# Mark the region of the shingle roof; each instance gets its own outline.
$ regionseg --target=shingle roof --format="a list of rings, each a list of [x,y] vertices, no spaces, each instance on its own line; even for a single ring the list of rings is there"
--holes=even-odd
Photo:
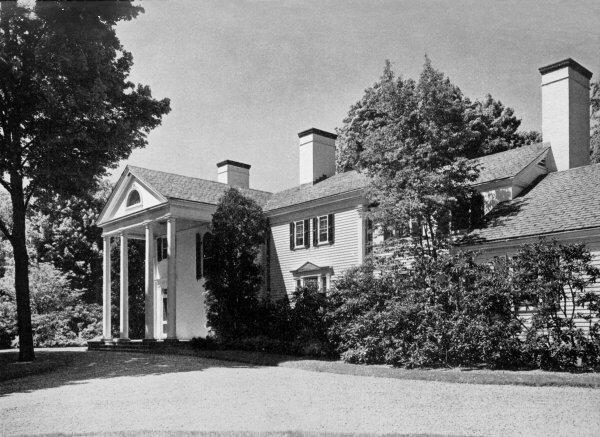
[[[127,166],[132,174],[148,184],[166,198],[170,198],[202,202],[212,204],[216,204],[229,187],[229,185],[222,183],[208,180],[153,170],[132,166]],[[253,199],[263,207],[271,193],[263,191],[250,189],[239,189],[242,193]]]
[[[514,177],[535,159],[544,153],[550,148],[549,144],[541,143],[535,143],[506,151],[471,160],[479,165],[480,172],[477,180],[472,184],[479,184],[496,180]]]
[[[500,203],[486,217],[483,228],[472,231],[462,243],[482,243],[486,241],[499,240],[589,228],[600,227],[600,164],[594,164],[564,171],[549,173],[527,193],[510,201]]]
[[[368,184],[368,177],[355,171],[349,171],[337,174],[315,184],[305,184],[298,186],[279,192],[273,194],[266,204],[265,210],[270,211],[277,209],[339,194],[366,188]]]

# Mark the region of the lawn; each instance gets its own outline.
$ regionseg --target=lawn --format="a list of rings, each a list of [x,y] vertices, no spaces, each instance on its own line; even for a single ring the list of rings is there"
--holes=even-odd
[[[14,350],[0,350],[0,382],[23,377],[31,375],[49,372],[68,365],[72,363],[74,358],[73,351],[79,351],[83,348],[58,348],[54,349],[36,350],[36,360],[32,362],[18,362],[18,351]]]
[[[584,373],[550,372],[538,370],[521,371],[458,368],[444,369],[405,369],[382,365],[355,365],[333,360],[321,360],[245,351],[229,350],[192,350],[188,348],[183,348],[178,351],[185,355],[192,355],[198,357],[261,366],[275,366],[323,373],[409,380],[421,380],[453,383],[502,385],[571,387],[600,388],[600,373]],[[0,381],[23,377],[29,375],[49,372],[67,366],[77,364],[76,357],[85,352],[85,348],[59,348],[55,349],[41,349],[36,352],[37,360],[31,363],[17,363],[18,351],[0,351]],[[92,354],[103,354],[104,352],[88,352]],[[170,349],[171,355],[174,349]]]

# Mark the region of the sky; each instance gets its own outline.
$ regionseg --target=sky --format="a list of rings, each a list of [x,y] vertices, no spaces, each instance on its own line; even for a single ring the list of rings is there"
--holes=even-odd
[[[396,75],[417,78],[427,53],[436,69],[443,71],[470,99],[480,99],[488,93],[514,109],[525,130],[541,130],[541,100],[539,67],[570,57],[594,72],[594,80],[600,75],[600,0],[446,0],[281,1],[263,0],[232,1],[214,0],[146,0],[142,4],[146,12],[134,20],[117,24],[117,34],[126,50],[135,58],[130,80],[151,86],[155,98],[171,98],[171,111],[148,137],[148,147],[136,151],[112,174],[115,179],[127,163],[153,169],[216,180],[216,163],[226,158],[251,164],[250,187],[275,192],[298,184],[298,132],[313,127],[333,132],[342,122],[349,109],[380,76],[386,59],[390,60]]]

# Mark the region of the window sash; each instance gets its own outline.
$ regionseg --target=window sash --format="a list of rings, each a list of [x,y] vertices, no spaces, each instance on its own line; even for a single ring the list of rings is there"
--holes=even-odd
[[[326,215],[324,216],[319,216],[317,221],[318,225],[318,242],[321,243],[327,243],[329,240],[329,227],[328,216]]]
[[[296,221],[294,226],[295,230],[294,243],[295,241],[295,247],[302,247],[305,245],[304,236],[304,221]]]

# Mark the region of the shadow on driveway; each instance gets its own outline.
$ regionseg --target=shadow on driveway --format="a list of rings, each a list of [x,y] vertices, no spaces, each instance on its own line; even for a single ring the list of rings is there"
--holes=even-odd
[[[18,352],[14,351],[0,353],[0,368],[17,374],[12,379],[8,379],[5,373],[0,380],[5,379],[0,384],[0,397],[13,393],[27,392],[73,384],[83,383],[87,380],[112,378],[128,376],[140,376],[202,371],[212,367],[229,368],[254,368],[259,366],[228,361],[221,361],[214,359],[175,355],[161,355],[127,352],[115,352],[87,351],[83,348],[68,350],[36,350],[36,361],[32,363],[16,363]],[[19,374],[19,366],[35,366],[35,368],[25,369]]]

